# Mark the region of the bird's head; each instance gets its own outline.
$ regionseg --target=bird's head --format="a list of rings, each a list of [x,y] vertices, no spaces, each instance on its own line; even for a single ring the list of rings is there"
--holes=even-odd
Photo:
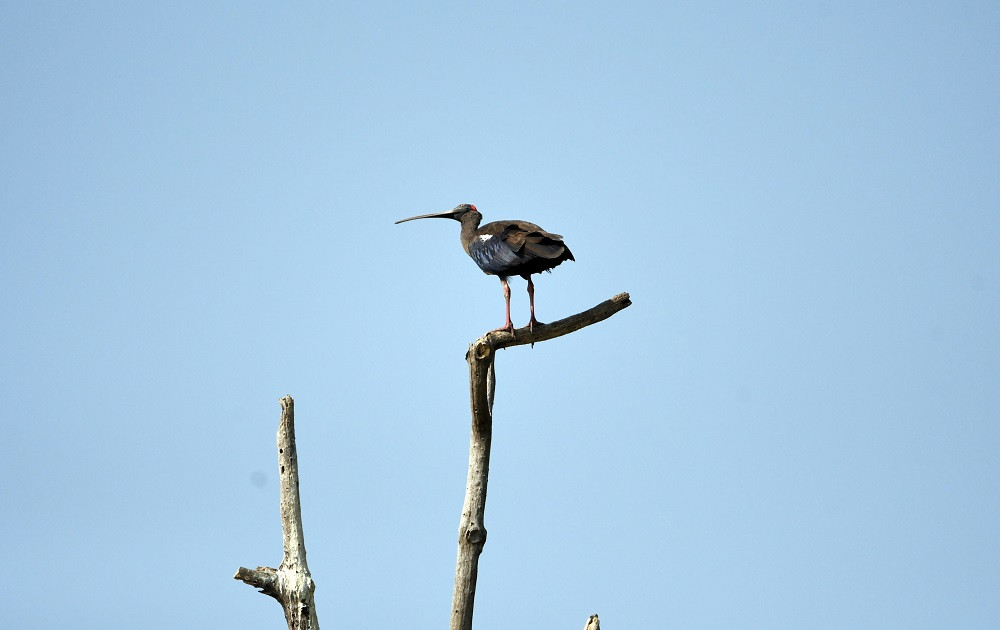
[[[395,222],[396,224],[417,219],[428,218],[449,218],[462,222],[462,217],[470,213],[474,213],[479,214],[475,205],[465,203],[461,204],[450,210],[445,212],[420,215],[407,218]]]

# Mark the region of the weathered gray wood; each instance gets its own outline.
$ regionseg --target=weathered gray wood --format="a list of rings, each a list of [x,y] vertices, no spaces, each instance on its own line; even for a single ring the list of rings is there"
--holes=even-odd
[[[584,630],[600,630],[600,622],[597,614],[592,614],[589,618],[585,626]]]
[[[453,599],[451,630],[469,630],[472,626],[472,618],[478,571],[478,559],[485,544],[487,532],[483,524],[488,478],[492,423],[492,400],[493,352],[488,345],[478,342],[471,347],[467,356],[470,369],[472,423],[470,443],[469,467],[465,498],[460,522],[458,558]]]
[[[258,589],[263,593],[275,598],[282,605],[289,630],[319,630],[319,625],[315,609],[314,596],[315,586],[307,565],[302,522],[296,447],[294,429],[294,401],[289,395],[280,400],[282,411],[277,437],[280,486],[280,509],[282,525],[284,554],[282,562],[278,569],[263,566],[253,570],[240,567],[234,577]]]
[[[579,329],[604,320],[631,305],[629,293],[620,293],[588,310],[548,324],[539,324],[535,326],[533,331],[526,326],[512,332],[492,331],[480,339],[487,341],[492,349],[498,349],[527,344],[532,344],[568,334]]]
[[[533,332],[526,327],[510,332],[490,332],[472,343],[466,355],[470,371],[470,395],[472,419],[469,466],[465,498],[460,523],[458,553],[450,630],[471,630],[478,570],[478,560],[485,544],[487,533],[484,522],[492,428],[492,410],[495,385],[495,351],[502,348],[544,341],[570,333],[608,318],[631,304],[628,293],[621,293],[591,309],[547,325],[537,325]]]

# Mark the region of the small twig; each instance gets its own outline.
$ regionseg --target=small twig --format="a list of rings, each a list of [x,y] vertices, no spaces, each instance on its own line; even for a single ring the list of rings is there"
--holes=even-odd
[[[470,370],[470,394],[472,421],[468,478],[459,531],[458,555],[450,630],[471,630],[479,559],[487,537],[484,518],[488,480],[492,425],[492,411],[495,383],[495,350],[520,345],[537,343],[570,333],[584,327],[602,321],[631,305],[628,293],[621,293],[591,309],[547,325],[537,325],[533,332],[526,327],[512,332],[490,332],[471,344],[466,355]],[[596,615],[591,619],[597,623]]]
[[[280,400],[282,411],[277,437],[280,484],[280,508],[282,524],[284,557],[279,568],[259,567],[255,570],[240,567],[234,577],[258,589],[263,593],[275,598],[282,606],[290,630],[318,630],[319,626],[314,603],[315,586],[307,565],[302,523],[296,448],[294,429],[294,402],[289,395]]]

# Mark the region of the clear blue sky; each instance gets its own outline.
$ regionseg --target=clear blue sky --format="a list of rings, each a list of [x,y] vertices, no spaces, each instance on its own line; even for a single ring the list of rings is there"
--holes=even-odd
[[[564,236],[578,259],[537,280],[538,318],[556,320],[628,290],[635,305],[608,321],[565,338],[500,354],[491,476],[475,627],[579,628],[594,611],[608,628],[994,628],[1000,613],[1000,11],[997,3],[423,3],[287,4],[6,2],[0,10],[0,390],[4,403],[0,449],[1,626],[12,628],[280,628],[284,622],[277,604],[231,578],[237,567],[281,562],[274,438],[283,394],[295,397],[306,536],[321,625],[349,628],[444,627],[448,619],[468,450],[467,343],[503,322],[502,290],[461,252],[455,222],[392,222],[469,201],[489,219],[524,218]],[[524,282],[512,281],[514,322],[528,321]]]

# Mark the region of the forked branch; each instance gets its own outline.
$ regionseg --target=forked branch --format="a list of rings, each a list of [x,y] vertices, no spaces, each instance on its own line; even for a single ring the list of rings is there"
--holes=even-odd
[[[302,522],[294,426],[294,402],[289,395],[280,400],[282,413],[277,436],[280,484],[280,507],[283,537],[283,560],[279,568],[259,567],[253,570],[241,567],[233,577],[259,589],[263,593],[275,598],[283,607],[289,630],[318,630],[319,626],[314,603],[315,586],[307,565]]]
[[[458,553],[450,630],[471,630],[478,569],[478,560],[485,544],[487,533],[484,522],[492,428],[492,410],[495,385],[494,365],[495,351],[502,348],[535,343],[561,336],[606,319],[631,305],[628,293],[622,293],[590,309],[547,325],[539,325],[532,331],[526,327],[510,332],[490,332],[472,343],[466,355],[470,370],[470,394],[472,417],[469,468],[465,499],[460,523]],[[595,614],[587,623],[599,624]]]

